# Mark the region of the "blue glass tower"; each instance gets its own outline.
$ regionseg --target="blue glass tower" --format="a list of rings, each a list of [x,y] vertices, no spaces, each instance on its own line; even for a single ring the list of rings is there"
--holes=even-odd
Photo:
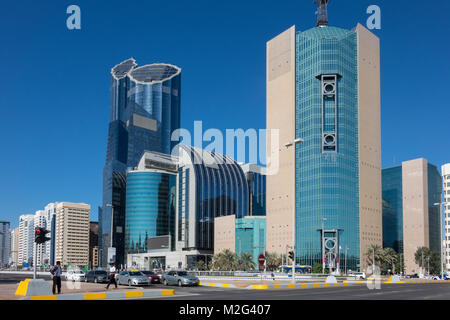
[[[320,1],[321,11],[317,27],[304,31],[299,31],[293,26],[267,43],[267,129],[279,131],[278,148],[270,138],[267,147],[268,157],[279,167],[268,170],[275,173],[267,176],[267,251],[285,254],[295,246],[296,263],[304,266],[319,263],[328,269],[343,271],[344,265],[351,270],[364,269],[367,265],[366,252],[371,245],[382,245],[380,98],[379,39],[360,24],[352,30],[328,26],[326,11],[326,1]]]
[[[105,166],[103,170],[103,198],[102,207],[99,211],[99,231],[100,265],[105,266],[107,262],[108,248],[113,247],[116,251],[116,265],[124,264],[124,243],[126,192],[126,170],[137,165],[145,150],[169,154],[177,142],[171,140],[172,132],[180,127],[180,93],[181,69],[175,66],[166,64],[155,64],[138,67],[135,60],[131,58],[114,67],[111,72],[111,105],[106,160]]]

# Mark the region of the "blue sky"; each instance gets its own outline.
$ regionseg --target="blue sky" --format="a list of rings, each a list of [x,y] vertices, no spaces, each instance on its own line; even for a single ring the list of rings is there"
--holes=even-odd
[[[87,202],[92,206],[91,220],[97,220],[97,207],[101,203],[102,173],[105,158],[109,109],[110,68],[132,56],[140,65],[158,62],[170,63],[182,67],[182,127],[191,129],[195,120],[202,120],[204,129],[248,128],[265,129],[265,43],[295,23],[300,31],[313,27],[316,22],[314,0],[261,0],[195,1],[175,0],[168,2],[148,0],[108,1],[64,0],[44,1],[1,1],[0,8],[0,56],[2,75],[0,82],[0,105],[2,124],[0,128],[2,180],[0,187],[0,219],[11,220],[13,226],[18,225],[18,215],[33,213],[53,201]],[[382,9],[382,29],[373,31],[381,39],[382,81],[382,154],[384,167],[422,156],[438,166],[450,161],[450,152],[447,146],[450,114],[448,99],[449,54],[448,27],[449,1],[442,1],[438,7],[432,1],[352,0],[332,0],[329,6],[330,25],[351,29],[360,21],[364,25],[368,17],[366,10],[369,5],[376,4]],[[80,5],[82,30],[72,31],[66,28],[66,8],[72,4]]]

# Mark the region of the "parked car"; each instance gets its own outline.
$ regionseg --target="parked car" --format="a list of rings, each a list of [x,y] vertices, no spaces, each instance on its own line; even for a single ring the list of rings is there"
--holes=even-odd
[[[157,284],[161,283],[160,275],[159,277],[155,272],[151,271],[140,271],[145,275],[146,275],[152,284]]]
[[[90,270],[85,276],[85,282],[104,283],[108,282],[108,274],[106,271],[102,270]]]
[[[66,273],[65,277],[67,281],[85,281],[85,274],[83,271],[79,270],[71,270]]]
[[[190,275],[185,271],[170,271],[168,272],[163,274],[161,279],[164,285],[177,285],[181,287],[182,286],[198,286],[200,281],[197,277]]]
[[[133,271],[123,271],[119,273],[116,277],[117,283],[119,284],[123,284],[131,286],[134,285],[149,285],[150,281],[148,277],[141,272],[132,270]]]

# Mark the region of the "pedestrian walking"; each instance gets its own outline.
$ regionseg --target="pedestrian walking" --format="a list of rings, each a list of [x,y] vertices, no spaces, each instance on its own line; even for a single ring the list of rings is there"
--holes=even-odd
[[[110,285],[113,284],[115,285],[115,288],[117,288],[117,284],[115,279],[116,269],[113,263],[111,263],[110,266],[110,271],[109,269],[110,274],[110,278],[107,286],[106,287],[107,291],[108,290]]]
[[[52,267],[50,271],[53,277],[53,284],[52,291],[55,296],[56,288],[59,295],[61,292],[61,279],[62,271],[60,263],[60,261],[57,261],[55,266]]]

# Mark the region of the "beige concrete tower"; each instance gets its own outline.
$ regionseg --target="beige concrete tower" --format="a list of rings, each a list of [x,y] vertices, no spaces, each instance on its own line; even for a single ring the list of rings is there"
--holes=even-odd
[[[361,268],[366,269],[368,265],[365,256],[369,247],[374,244],[382,246],[382,196],[381,173],[381,119],[380,74],[380,52],[379,39],[372,33],[360,24],[358,24],[355,30],[358,38],[358,93],[359,153],[359,191],[360,245]]]
[[[89,221],[90,217],[90,205],[82,203],[74,203],[62,202],[57,204],[56,211],[55,248],[55,262],[60,261],[62,266],[68,266],[69,263],[73,266],[86,266],[89,262],[89,235],[90,225]]]
[[[406,274],[410,274],[419,272],[420,268],[415,262],[415,252],[420,247],[430,247],[429,236],[428,187],[428,163],[426,159],[421,158],[408,161],[402,163],[402,179],[403,201],[403,230],[404,252],[405,270]]]
[[[267,156],[268,162],[279,156],[279,169],[277,174],[267,176],[266,214],[267,218],[267,251],[281,254],[286,252],[286,245],[293,246],[292,222],[293,218],[293,178],[294,173],[293,158],[294,148],[285,148],[284,143],[294,140],[295,98],[295,26],[292,27],[268,42],[267,47],[267,127],[269,134],[267,138]],[[272,143],[270,134],[270,130],[279,130],[279,142],[280,148],[275,150],[271,148]]]

